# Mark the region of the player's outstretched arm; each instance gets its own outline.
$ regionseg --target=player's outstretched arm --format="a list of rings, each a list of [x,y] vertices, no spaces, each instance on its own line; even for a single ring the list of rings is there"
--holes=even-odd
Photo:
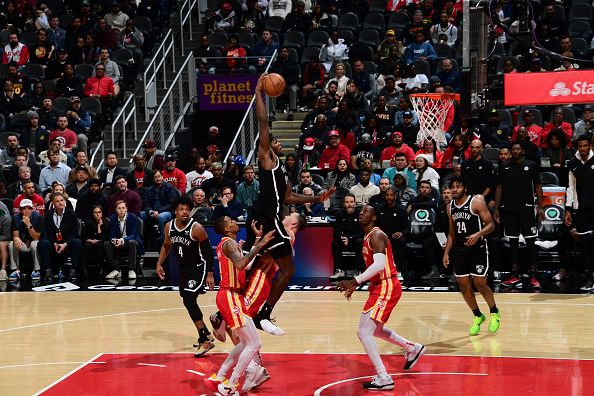
[[[194,223],[192,230],[192,239],[199,241],[200,247],[200,251],[205,259],[207,275],[206,280],[206,284],[211,291],[214,290],[214,278],[213,274],[214,264],[214,252],[211,245],[208,235],[202,225],[198,223]]]
[[[318,196],[307,196],[299,194],[292,192],[292,186],[288,182],[285,197],[285,202],[289,204],[299,205],[301,204],[317,202],[324,202],[336,191],[336,187],[332,187]]]
[[[268,117],[262,84],[263,80],[267,74],[263,73],[260,77],[256,86],[256,93],[255,91],[256,98],[255,103],[259,129],[259,135],[258,158],[261,162],[269,160],[270,146],[270,133],[268,121]]]
[[[165,272],[163,266],[163,262],[168,256],[171,249],[172,243],[169,235],[170,233],[170,222],[165,225],[164,231],[165,235],[163,244],[160,250],[159,257],[156,266],[156,274],[161,280],[165,280]]]

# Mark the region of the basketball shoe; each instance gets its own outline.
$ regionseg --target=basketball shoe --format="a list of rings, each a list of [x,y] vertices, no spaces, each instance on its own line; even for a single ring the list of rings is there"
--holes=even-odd
[[[200,357],[215,347],[214,338],[212,335],[208,335],[208,338],[205,340],[200,342],[200,339],[196,350],[194,354],[194,357]]]
[[[480,331],[480,327],[481,325],[486,319],[484,315],[479,316],[481,317],[474,316],[473,323],[469,330],[469,335],[473,336],[478,334]]]
[[[502,282],[501,281],[501,286],[504,287],[508,288],[511,287],[522,287],[522,282],[519,277],[515,276],[516,275],[511,275],[508,279]]]
[[[225,380],[219,380],[216,373],[212,373],[211,376],[204,380],[205,384],[211,391],[215,393],[218,392],[218,386]]]
[[[500,313],[498,312],[496,313],[491,313],[490,316],[489,328],[489,332],[493,333],[497,331],[499,329],[500,325]]]
[[[409,370],[413,368],[421,357],[426,351],[426,347],[422,344],[416,343],[415,348],[411,351],[405,351],[404,355],[405,359],[405,364],[403,370]]]
[[[225,381],[219,384],[217,388],[218,393],[223,396],[239,396],[240,394],[237,383],[233,384],[230,383],[229,380],[225,380]]]
[[[394,382],[390,376],[383,377],[375,376],[371,382],[367,382],[362,385],[364,389],[369,390],[385,391],[394,389]]]
[[[265,368],[251,361],[246,370],[246,374],[245,381],[242,387],[242,392],[247,392],[252,389],[256,388],[256,387],[270,379],[270,377],[267,372]]]
[[[218,341],[222,342],[226,342],[226,325],[225,321],[220,318],[219,313],[214,313],[209,317],[212,327],[214,336]]]
[[[260,329],[270,334],[277,336],[282,336],[286,334],[284,330],[283,330],[274,323],[274,319],[263,319],[259,321]]]

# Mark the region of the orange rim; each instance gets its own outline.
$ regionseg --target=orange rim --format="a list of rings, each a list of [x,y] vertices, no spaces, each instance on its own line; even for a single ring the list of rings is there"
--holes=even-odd
[[[455,100],[459,102],[460,100],[460,94],[454,93],[424,93],[422,94],[410,94],[409,97],[427,98],[436,99],[446,99]]]

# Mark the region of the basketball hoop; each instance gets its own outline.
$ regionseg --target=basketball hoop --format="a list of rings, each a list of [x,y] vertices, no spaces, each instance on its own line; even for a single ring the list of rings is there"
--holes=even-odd
[[[413,106],[414,110],[418,116],[420,129],[417,138],[417,144],[420,146],[424,139],[433,138],[437,144],[446,143],[444,125],[448,112],[455,101],[459,102],[460,98],[460,94],[448,93],[429,93],[427,94],[411,94],[409,97]]]

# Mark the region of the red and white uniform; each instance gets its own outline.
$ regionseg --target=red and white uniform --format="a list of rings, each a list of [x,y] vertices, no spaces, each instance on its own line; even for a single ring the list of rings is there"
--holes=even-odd
[[[395,265],[390,242],[387,239],[387,246],[384,253],[386,256],[386,264],[384,269],[370,280],[369,289],[369,297],[363,308],[363,313],[371,312],[371,319],[384,323],[387,322],[392,311],[400,299],[402,292],[401,284],[397,277],[398,272]],[[375,227],[364,237],[363,248],[363,258],[367,268],[374,263],[373,250],[370,244],[371,235],[375,232],[381,232],[380,227]]]
[[[258,313],[261,307],[267,299],[270,293],[272,283],[278,268],[271,268],[266,272],[262,271],[261,269],[256,267],[252,271],[245,294],[245,304],[247,308],[249,317],[252,317]],[[291,238],[291,244],[294,248],[295,235],[291,232],[287,231],[287,233]]]
[[[228,237],[223,237],[216,249],[219,265],[221,279],[216,299],[217,306],[224,320],[231,329],[239,328],[245,326],[245,320],[244,315],[247,315],[247,310],[245,304],[245,300],[242,294],[242,290],[245,286],[246,279],[245,270],[238,270],[233,263],[223,252],[223,244],[232,239]]]

